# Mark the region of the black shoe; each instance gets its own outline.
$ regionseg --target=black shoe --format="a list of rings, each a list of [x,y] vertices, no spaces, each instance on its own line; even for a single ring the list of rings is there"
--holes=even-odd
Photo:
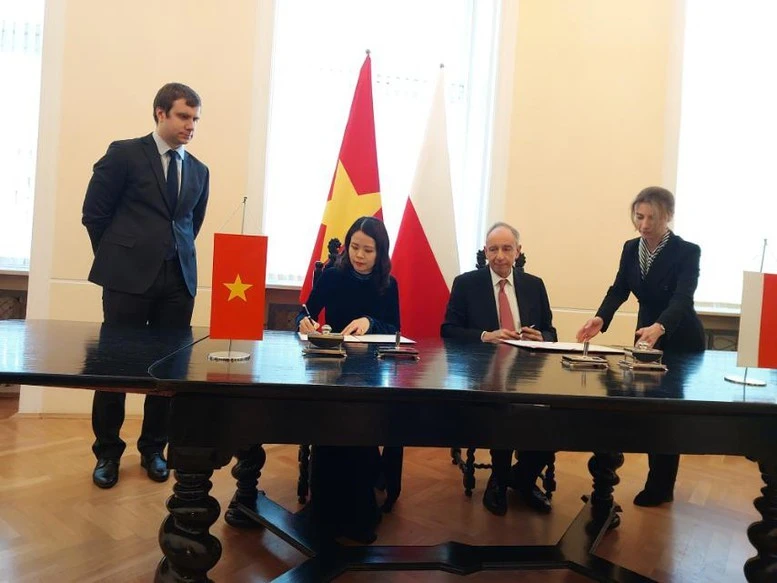
[[[165,459],[162,457],[161,453],[153,453],[148,455],[141,455],[141,467],[146,469],[148,477],[152,480],[159,482],[164,482],[169,478],[169,473]]]
[[[93,480],[94,484],[101,488],[106,489],[112,488],[118,482],[119,464],[119,460],[106,458],[99,458],[93,473]]]
[[[535,484],[530,487],[519,490],[519,494],[527,506],[536,511],[542,513],[547,513],[551,512],[552,507],[550,502],[547,497]]]
[[[653,507],[661,505],[661,504],[673,501],[673,493],[664,493],[646,488],[638,493],[634,499],[634,504],[643,507]]]
[[[483,505],[493,514],[499,516],[504,516],[507,512],[507,490],[506,486],[498,484],[495,478],[492,475],[489,480],[483,496]]]

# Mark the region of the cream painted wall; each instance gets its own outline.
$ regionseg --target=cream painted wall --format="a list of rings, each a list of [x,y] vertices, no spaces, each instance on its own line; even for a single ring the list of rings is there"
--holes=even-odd
[[[510,221],[522,231],[528,270],[546,279],[561,340],[568,340],[597,306],[614,275],[622,242],[633,234],[628,217],[628,202],[641,187],[653,183],[673,186],[679,97],[678,41],[683,3],[677,0],[504,0],[502,31],[514,31],[514,37],[502,50],[496,125],[502,146],[495,148],[490,218]],[[151,101],[157,88],[173,78],[191,84],[203,97],[202,119],[190,150],[211,168],[211,201],[198,245],[200,285],[193,323],[207,324],[212,233],[220,228],[247,194],[249,225],[260,225],[268,97],[272,10],[271,0],[194,1],[172,11],[152,0],[119,3],[96,0],[47,0],[39,156],[28,317],[101,321],[100,289],[85,281],[92,255],[79,213],[92,166],[112,140],[142,135],[152,130]],[[91,393],[25,387],[20,404],[21,413],[89,413]],[[627,343],[633,335],[635,305],[629,304],[602,342]],[[127,413],[139,413],[140,400],[131,394]],[[239,212],[226,228],[239,229]]]
[[[190,150],[211,169],[210,202],[203,228],[197,240],[200,286],[195,308],[194,324],[208,323],[213,231],[218,229],[240,231],[240,211],[224,225],[246,195],[252,198],[249,215],[261,215],[261,171],[263,164],[249,161],[249,154],[263,158],[264,131],[258,138],[255,130],[262,129],[267,107],[257,114],[254,109],[268,83],[268,66],[256,56],[259,49],[269,52],[266,33],[272,12],[270,0],[232,0],[220,3],[201,0],[174,7],[151,0],[128,2],[106,2],[99,0],[48,0],[44,34],[43,72],[39,160],[28,316],[68,320],[102,321],[100,289],[86,281],[92,257],[88,237],[80,222],[84,192],[94,164],[112,140],[142,136],[153,131],[152,103],[155,93],[164,83],[175,80],[191,85],[203,98],[202,117]],[[84,413],[91,410],[91,393],[24,387],[19,405],[22,413]],[[128,414],[140,413],[142,398],[131,394],[128,403]]]
[[[636,236],[629,218],[629,203],[641,188],[654,184],[674,187],[674,168],[666,170],[667,150],[676,149],[679,99],[678,33],[681,29],[682,3],[674,0],[520,0],[514,78],[514,107],[511,118],[511,144],[504,216],[521,231],[528,271],[543,277],[548,289],[560,340],[573,340],[576,330],[594,313],[615,275],[623,241]],[[604,344],[633,343],[636,303],[632,300],[624,305],[609,332],[600,338]]]

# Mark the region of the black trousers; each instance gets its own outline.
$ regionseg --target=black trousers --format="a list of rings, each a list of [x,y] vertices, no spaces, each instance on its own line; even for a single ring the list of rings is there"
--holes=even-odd
[[[164,262],[155,281],[147,291],[141,294],[133,294],[107,289],[103,290],[103,310],[105,323],[132,326],[149,326],[163,328],[190,327],[194,303],[194,299],[189,293],[183,278],[178,258]],[[96,458],[119,459],[127,446],[119,435],[125,416],[125,393],[95,391],[92,409],[92,427],[96,438],[92,448]],[[138,440],[138,449],[142,455],[162,453],[167,443],[169,416],[169,399],[165,397],[146,395],[144,405],[144,415],[141,434]]]
[[[517,463],[513,472],[511,472],[511,461],[513,450],[490,450],[492,462],[492,473],[498,484],[504,486],[510,484],[511,486],[520,490],[528,490],[535,484],[536,480],[546,465],[553,460],[554,453],[542,451],[516,451]]]
[[[649,491],[661,494],[672,494],[678,472],[680,455],[672,454],[648,454],[649,466],[649,474],[644,488]]]
[[[310,490],[313,515],[317,521],[335,530],[335,534],[358,531],[370,531],[374,529],[380,514],[374,490],[381,464],[379,449],[375,446],[312,446]]]

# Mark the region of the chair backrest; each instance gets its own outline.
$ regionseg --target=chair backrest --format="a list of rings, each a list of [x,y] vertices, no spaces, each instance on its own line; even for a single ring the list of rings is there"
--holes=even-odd
[[[477,250],[476,259],[476,268],[479,269],[486,267],[487,264],[485,252],[483,249]],[[526,256],[522,251],[516,259],[515,264],[515,268],[520,272],[524,272],[524,268],[526,261]]]
[[[326,262],[316,261],[314,265],[313,280],[313,286],[326,268],[327,269],[333,266],[338,255],[342,244],[338,238],[331,238],[327,245],[328,253],[328,258]]]

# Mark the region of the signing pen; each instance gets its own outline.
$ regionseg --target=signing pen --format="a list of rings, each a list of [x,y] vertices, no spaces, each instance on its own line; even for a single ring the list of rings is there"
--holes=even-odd
[[[311,324],[315,326],[315,328],[318,328],[318,326],[314,321],[305,303],[301,304],[301,305],[306,315],[306,317],[311,323]]]

